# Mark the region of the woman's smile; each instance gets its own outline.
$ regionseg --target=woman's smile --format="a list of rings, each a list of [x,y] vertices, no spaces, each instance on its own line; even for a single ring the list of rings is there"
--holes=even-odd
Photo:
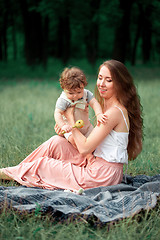
[[[100,97],[108,98],[112,97],[114,93],[114,88],[113,83],[109,69],[107,67],[103,66],[100,70],[98,76],[97,82],[97,86],[99,93],[102,96]]]
[[[107,90],[102,88],[98,88],[99,92],[99,93],[103,94],[103,93],[107,92]]]

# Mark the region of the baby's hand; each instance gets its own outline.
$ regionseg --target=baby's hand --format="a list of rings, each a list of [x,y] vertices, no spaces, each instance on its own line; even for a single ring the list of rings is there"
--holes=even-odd
[[[70,132],[72,130],[72,126],[68,125],[70,124],[66,124],[61,128],[62,132],[64,131],[66,133]]]
[[[106,114],[98,114],[97,117],[97,125],[98,127],[101,123],[104,124],[107,122],[108,118]]]

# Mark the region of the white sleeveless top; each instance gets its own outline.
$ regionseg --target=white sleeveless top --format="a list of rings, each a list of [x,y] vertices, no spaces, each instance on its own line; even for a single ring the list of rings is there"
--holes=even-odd
[[[122,110],[117,106],[114,107],[116,107],[120,110],[124,119],[128,132],[117,132],[113,130],[109,133],[99,146],[98,146],[94,152],[94,156],[100,157],[109,162],[123,163],[128,164],[128,157],[127,148],[128,144],[129,128],[126,119]]]

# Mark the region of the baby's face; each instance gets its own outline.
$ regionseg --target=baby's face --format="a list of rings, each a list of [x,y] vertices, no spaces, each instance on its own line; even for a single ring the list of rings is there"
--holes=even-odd
[[[64,89],[65,95],[66,93],[67,98],[74,102],[75,101],[76,101],[82,98],[84,93],[84,87],[82,88],[77,88],[73,90],[70,90]]]

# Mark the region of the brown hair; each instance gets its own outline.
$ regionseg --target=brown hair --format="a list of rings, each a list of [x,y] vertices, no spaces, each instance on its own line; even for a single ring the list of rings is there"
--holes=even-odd
[[[72,67],[70,68],[65,68],[61,75],[59,80],[60,82],[61,88],[64,89],[70,90],[71,89],[82,88],[82,84],[84,88],[87,84],[86,76],[85,75],[82,70],[76,67]]]
[[[104,66],[108,68],[110,72],[114,85],[117,97],[117,100],[127,109],[129,118],[130,125],[129,136],[129,141],[127,151],[128,149],[128,154],[129,160],[135,159],[142,149],[143,129],[142,108],[140,101],[135,85],[134,85],[132,77],[123,63],[120,62],[115,60],[110,60],[106,61],[100,66],[99,71],[103,65]],[[96,86],[95,91],[95,95],[97,99],[101,105],[103,110],[104,106],[103,99],[100,95]]]

